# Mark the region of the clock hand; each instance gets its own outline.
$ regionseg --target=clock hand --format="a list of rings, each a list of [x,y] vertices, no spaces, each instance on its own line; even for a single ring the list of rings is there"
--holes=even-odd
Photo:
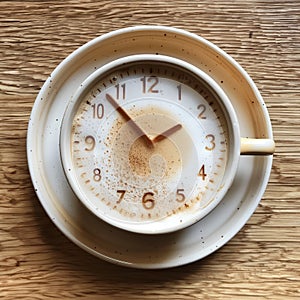
[[[137,125],[137,124],[128,114],[117,102],[111,95],[107,93],[106,96],[106,98],[115,108],[126,121],[130,121],[129,123],[144,140],[148,147],[152,147],[154,146],[153,142],[143,130],[142,128]]]
[[[177,131],[182,128],[182,125],[180,124],[178,124],[170,128],[162,133],[158,135],[154,138],[152,140],[153,143],[156,143],[168,137]]]

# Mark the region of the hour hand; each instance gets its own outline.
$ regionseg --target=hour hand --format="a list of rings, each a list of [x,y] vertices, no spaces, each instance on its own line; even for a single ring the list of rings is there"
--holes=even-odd
[[[144,140],[148,147],[153,147],[154,145],[154,143],[153,142],[143,130],[130,116],[117,102],[111,95],[107,93],[106,96],[106,98],[114,107],[126,121],[129,121],[129,123],[133,128]]]
[[[153,138],[152,141],[154,144],[163,140],[182,128],[182,125],[180,124],[178,124],[170,128]]]

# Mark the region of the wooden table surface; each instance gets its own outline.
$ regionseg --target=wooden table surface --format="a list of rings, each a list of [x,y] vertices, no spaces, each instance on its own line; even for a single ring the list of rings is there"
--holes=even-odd
[[[300,117],[300,0],[246,1],[175,1],[94,1],[90,0],[32,1],[0,1],[0,189],[0,299],[79,299],[249,299],[300,299]],[[52,223],[41,206],[32,186],[26,159],[26,135],[29,116],[37,93],[50,73],[66,56],[91,39],[115,29],[142,24],[167,25],[185,29],[202,36],[219,46],[239,62],[251,76],[261,92],[269,111],[277,146],[270,180],[266,191],[255,213],[238,234],[223,247],[203,260],[182,267],[156,271],[128,269],[102,261],[85,252],[68,240]]]

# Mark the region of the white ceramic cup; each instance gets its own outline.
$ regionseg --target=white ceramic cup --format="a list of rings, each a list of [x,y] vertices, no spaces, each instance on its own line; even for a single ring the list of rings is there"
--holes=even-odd
[[[112,225],[122,229],[143,234],[156,234],[167,233],[179,230],[189,226],[200,220],[213,210],[223,198],[228,191],[236,174],[240,155],[272,155],[275,147],[273,139],[244,138],[240,136],[240,130],[237,116],[230,100],[220,86],[207,74],[198,68],[191,64],[176,58],[162,55],[142,54],[140,55],[132,55],[118,59],[103,66],[96,71],[83,82],[71,100],[65,113],[61,129],[60,140],[60,144],[62,163],[68,180],[70,185],[77,196],[84,205],[98,217]],[[227,121],[229,139],[228,156],[225,170],[220,187],[211,200],[205,206],[194,205],[194,209],[178,210],[177,212],[159,219],[143,221],[130,220],[130,217],[116,217],[115,213],[105,205],[101,205],[95,197],[91,199],[79,182],[75,171],[76,167],[72,158],[70,147],[72,140],[72,122],[82,98],[98,79],[112,69],[136,62],[144,62],[160,62],[184,69],[201,79],[213,92],[218,100]]]

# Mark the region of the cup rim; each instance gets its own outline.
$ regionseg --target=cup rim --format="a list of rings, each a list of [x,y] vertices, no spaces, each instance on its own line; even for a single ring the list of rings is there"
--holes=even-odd
[[[212,211],[219,203],[223,198],[232,184],[237,170],[240,153],[240,130],[237,117],[234,109],[229,99],[226,94],[218,84],[206,73],[192,64],[175,57],[157,54],[135,54],[122,57],[105,64],[87,77],[80,85],[69,102],[63,116],[62,124],[60,129],[59,144],[61,159],[65,175],[69,184],[82,204],[90,210],[96,216],[106,222],[114,226],[127,231],[144,234],[161,234],[168,233],[180,230],[190,226],[202,219]],[[226,115],[226,120],[231,119],[227,123],[230,142],[229,153],[223,178],[226,177],[226,181],[222,183],[222,187],[214,199],[203,209],[189,214],[189,217],[181,218],[181,222],[169,222],[168,226],[164,227],[164,222],[168,217],[150,222],[139,224],[136,222],[119,221],[109,217],[99,209],[97,209],[81,190],[77,181],[71,156],[69,152],[71,143],[71,136],[69,128],[71,128],[71,122],[80,103],[80,99],[85,92],[92,86],[98,78],[114,68],[135,62],[143,62],[148,61],[166,62],[187,70],[202,79],[216,96]]]

